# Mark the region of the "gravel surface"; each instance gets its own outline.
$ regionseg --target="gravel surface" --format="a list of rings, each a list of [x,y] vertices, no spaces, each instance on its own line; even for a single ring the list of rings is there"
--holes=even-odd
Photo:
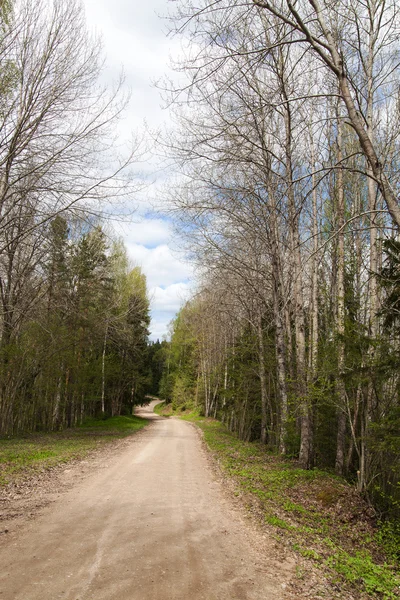
[[[151,425],[119,445],[116,450],[64,470],[64,488],[51,491],[48,500],[42,499],[34,518],[16,521],[17,525],[0,536],[0,600],[201,600],[286,600],[291,598],[290,583],[295,576],[295,561],[279,550],[275,541],[255,532],[242,513],[224,492],[220,479],[210,465],[198,434],[192,424],[176,419],[165,419],[152,414],[155,402],[140,410],[139,415],[153,420]]]

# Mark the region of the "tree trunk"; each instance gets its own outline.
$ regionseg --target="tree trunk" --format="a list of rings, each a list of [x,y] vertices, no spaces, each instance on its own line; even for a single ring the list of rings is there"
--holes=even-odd
[[[105,366],[106,348],[107,344],[108,328],[108,321],[106,324],[104,338],[102,357],[102,382],[101,405],[101,411],[104,416],[105,413]]]
[[[319,262],[318,257],[318,224],[317,201],[317,183],[315,173],[316,166],[315,161],[315,153],[314,144],[311,131],[311,161],[313,174],[312,177],[312,223],[313,245],[313,251],[311,264],[312,280],[310,315],[310,326],[311,326],[309,359],[310,369],[310,379],[315,380],[317,373],[318,345],[319,328],[318,317],[318,266]]]
[[[258,313],[257,320],[257,331],[259,355],[259,371],[261,394],[261,428],[260,441],[263,445],[267,443],[267,405],[268,401],[267,384],[267,378],[265,364],[265,348],[263,334],[261,311]]]
[[[345,266],[344,241],[344,222],[345,200],[342,162],[343,158],[342,147],[342,122],[339,111],[337,115],[338,132],[337,145],[338,143],[337,160],[339,167],[337,173],[337,226],[338,230],[337,239],[337,321],[336,328],[337,332],[338,364],[338,373],[336,383],[338,402],[338,413],[337,422],[338,426],[337,437],[335,467],[335,472],[339,475],[343,475],[345,455],[346,431],[346,393],[344,380],[345,348],[344,336],[345,334],[345,300],[344,296],[345,292],[344,284]]]
[[[305,335],[304,302],[302,284],[302,263],[300,249],[300,241],[298,225],[298,213],[296,209],[293,179],[292,150],[292,135],[291,110],[286,93],[284,78],[282,74],[282,90],[285,101],[284,110],[285,129],[286,139],[285,143],[286,179],[289,212],[291,247],[291,252],[293,264],[294,310],[296,345],[296,389],[299,403],[301,434],[299,457],[299,463],[302,468],[308,469],[312,467],[313,459],[313,446],[312,413],[307,392],[306,346]]]
[[[370,231],[370,262],[369,267],[370,275],[369,284],[368,329],[369,336],[372,343],[369,347],[368,356],[368,362],[370,369],[370,378],[368,385],[362,420],[361,458],[359,472],[359,491],[364,491],[368,480],[367,465],[367,456],[368,450],[366,440],[368,434],[372,403],[374,391],[372,378],[373,364],[375,357],[375,342],[378,331],[377,323],[378,301],[378,293],[376,275],[378,267],[378,252],[377,239],[378,235],[376,207],[377,193],[376,184],[373,178],[374,170],[372,164],[367,164],[368,206],[370,213],[369,223]],[[373,107],[374,98],[373,93],[374,39],[374,13],[375,7],[373,4],[370,21],[368,69],[367,73],[368,81],[367,116],[367,133],[372,145],[374,140]]]

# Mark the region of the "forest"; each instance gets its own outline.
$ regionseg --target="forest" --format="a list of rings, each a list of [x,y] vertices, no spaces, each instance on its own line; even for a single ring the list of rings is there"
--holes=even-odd
[[[107,218],[122,213],[143,184],[131,171],[142,150],[135,140],[128,149],[118,143],[118,124],[127,102],[121,80],[112,87],[102,84],[103,60],[100,43],[87,33],[83,9],[78,1],[0,3],[0,436],[37,431],[55,431],[80,424],[88,417],[127,414],[150,393],[162,397],[181,410],[194,406],[205,416],[219,419],[242,440],[258,440],[266,451],[297,460],[302,469],[320,467],[348,477],[385,517],[400,514],[400,254],[399,161],[400,139],[400,9],[395,0],[317,0],[188,1],[177,2],[170,22],[173,34],[182,39],[182,52],[174,63],[181,82],[164,84],[163,91],[173,114],[173,129],[152,136],[175,178],[167,191],[167,213],[197,270],[197,289],[171,324],[171,340],[149,344],[150,305],[144,273],[130,262],[124,244],[113,234]]]
[[[167,20],[174,71],[156,83],[167,111],[163,125],[145,85],[169,46],[149,16],[149,4],[104,0],[0,0],[0,586],[6,598],[98,597],[103,598],[341,598],[394,600],[399,597],[400,471],[400,2],[391,0],[172,0]],[[178,294],[190,290],[161,341],[153,341],[178,306]],[[145,108],[150,119],[131,134]],[[126,59],[126,78],[118,64]]]
[[[297,459],[302,469],[323,468],[346,476],[378,509],[381,516],[399,517],[400,434],[400,332],[399,143],[400,96],[399,57],[400,7],[394,0],[326,1],[259,0],[240,2],[181,1],[172,24],[174,34],[182,37],[184,52],[174,66],[184,77],[182,85],[170,85],[167,94],[174,111],[175,129],[163,137],[167,157],[177,166],[175,186],[168,199],[178,234],[186,240],[186,251],[197,266],[197,288],[171,325],[171,344],[167,350],[160,394],[178,408],[197,407],[205,416],[216,417],[243,440],[258,440],[271,452]]]
[[[147,373],[144,367],[149,323],[149,305],[145,277],[140,268],[130,264],[125,247],[113,234],[107,217],[117,215],[126,198],[140,188],[141,182],[130,173],[140,153],[138,144],[123,149],[116,137],[118,123],[127,101],[118,81],[114,87],[102,83],[103,56],[100,41],[88,34],[82,5],[78,2],[27,1],[21,3],[1,2],[0,45],[0,286],[0,435],[7,436],[34,431],[51,431],[79,424],[88,416],[117,415],[124,411],[132,412],[133,405],[144,398]]]

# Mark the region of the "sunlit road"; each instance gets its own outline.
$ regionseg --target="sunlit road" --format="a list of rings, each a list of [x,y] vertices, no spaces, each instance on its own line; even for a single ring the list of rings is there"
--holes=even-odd
[[[108,461],[106,466],[93,472],[40,514],[34,523],[9,541],[5,540],[0,551],[0,600],[230,600],[240,599],[278,600],[285,597],[284,587],[292,568],[274,559],[273,550],[259,553],[250,542],[251,533],[221,492],[220,484],[210,470],[198,435],[193,426],[177,419],[163,419],[151,414],[153,403],[142,411],[142,416],[153,418],[154,422],[143,431],[133,436],[130,444]]]

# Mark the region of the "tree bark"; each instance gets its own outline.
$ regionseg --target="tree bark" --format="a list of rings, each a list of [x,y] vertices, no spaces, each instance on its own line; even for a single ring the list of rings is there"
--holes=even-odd
[[[258,313],[257,320],[257,331],[259,355],[259,371],[261,394],[261,426],[260,441],[263,445],[267,443],[267,405],[268,401],[267,384],[267,378],[265,364],[265,347],[263,335],[262,321],[261,312]]]
[[[337,239],[337,322],[336,326],[337,334],[338,363],[336,384],[338,400],[337,437],[335,467],[335,472],[340,475],[343,475],[345,456],[346,430],[346,392],[344,380],[345,352],[345,343],[344,339],[345,331],[345,289],[344,285],[345,265],[344,230],[344,222],[345,202],[342,159],[343,161],[342,142],[342,119],[338,109],[337,120],[338,131],[337,146],[337,160],[339,167],[337,173],[337,226],[338,230]]]
[[[285,138],[285,163],[287,192],[289,208],[291,251],[293,265],[294,311],[296,346],[296,385],[299,404],[301,436],[300,442],[299,463],[302,468],[308,469],[312,467],[313,457],[313,446],[312,413],[307,392],[306,346],[305,341],[305,331],[304,302],[302,286],[302,263],[300,249],[300,241],[298,225],[298,212],[296,208],[293,178],[292,149],[292,129],[291,108],[287,96],[283,69],[281,75],[282,94],[286,102],[284,106]]]

